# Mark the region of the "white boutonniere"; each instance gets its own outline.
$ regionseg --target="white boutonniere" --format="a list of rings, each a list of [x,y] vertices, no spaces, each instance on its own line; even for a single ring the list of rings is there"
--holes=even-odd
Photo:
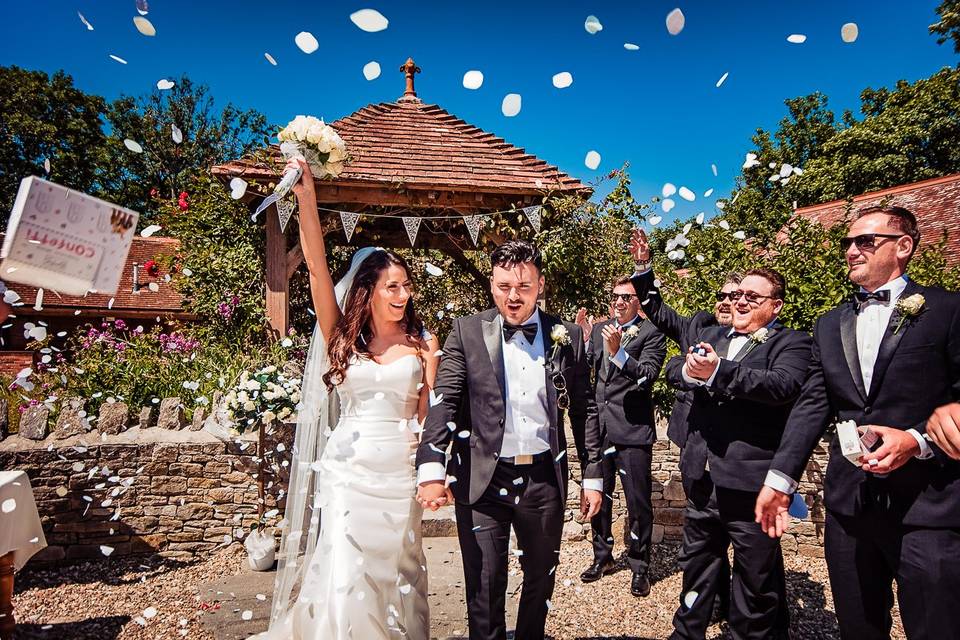
[[[640,328],[635,324],[627,329],[624,333],[624,338],[635,338],[640,332]]]
[[[749,336],[751,341],[757,344],[762,344],[767,341],[769,335],[769,331],[767,327],[761,327],[755,331]]]
[[[925,309],[925,299],[923,295],[918,293],[898,300],[895,305],[894,309],[899,318],[898,322],[893,332],[895,334],[899,332],[906,320],[920,315]]]
[[[567,329],[563,324],[556,324],[551,331],[551,338],[553,347],[551,354],[551,359],[555,357],[558,351],[561,346],[571,344],[571,338]]]

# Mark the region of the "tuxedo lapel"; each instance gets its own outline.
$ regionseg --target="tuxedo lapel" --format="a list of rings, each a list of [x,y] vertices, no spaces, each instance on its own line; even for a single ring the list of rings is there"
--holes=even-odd
[[[887,326],[879,347],[876,361],[874,366],[869,397],[874,397],[880,388],[882,380],[904,335],[910,328],[912,323],[908,319],[895,334],[894,331],[900,322],[899,314],[894,310]],[[922,291],[920,286],[909,281],[900,297],[901,300],[909,296]]]
[[[557,323],[553,317],[539,311],[540,317],[542,338],[543,342],[545,363],[544,370],[547,408],[551,429],[557,429],[559,424],[557,391],[552,379],[552,373],[562,371],[562,347],[558,350],[555,358],[551,358],[553,350],[551,336],[552,329]]]
[[[483,338],[493,370],[498,382],[502,400],[505,400],[505,371],[502,347],[502,325],[499,319],[499,314],[495,314],[492,318],[481,320]]]
[[[857,346],[856,325],[857,316],[856,311],[856,303],[846,303],[841,307],[840,324],[840,335],[844,354],[849,371],[856,388],[861,398],[865,400],[867,396],[862,375],[858,350]]]
[[[759,347],[764,343],[759,342],[751,337],[747,341],[734,357],[729,359],[735,362],[740,362],[745,359]],[[774,326],[769,329],[765,341],[771,338],[780,330],[781,326]]]

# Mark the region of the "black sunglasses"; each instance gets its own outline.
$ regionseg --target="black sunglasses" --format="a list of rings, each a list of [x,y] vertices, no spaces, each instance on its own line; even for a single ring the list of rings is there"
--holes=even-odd
[[[757,303],[763,299],[773,299],[773,296],[767,296],[751,292],[744,292],[738,290],[729,294],[732,301],[739,301],[742,297],[746,299],[748,303]]]
[[[839,242],[841,248],[844,252],[849,249],[851,245],[855,244],[858,249],[872,249],[876,247],[876,241],[878,238],[885,239],[899,239],[907,234],[891,234],[869,233],[850,237],[841,238]]]
[[[728,299],[735,300],[733,296],[735,292],[724,292],[720,291],[715,293],[715,298],[717,302],[721,302]]]
[[[629,303],[633,299],[637,297],[635,294],[631,294],[627,293],[623,294],[612,293],[610,296],[610,302],[615,303],[618,299],[622,299],[624,302]]]
[[[558,406],[561,410],[565,410],[569,409],[570,403],[570,399],[567,391],[567,387],[565,379],[560,371],[556,371],[552,376],[552,381],[558,393]]]

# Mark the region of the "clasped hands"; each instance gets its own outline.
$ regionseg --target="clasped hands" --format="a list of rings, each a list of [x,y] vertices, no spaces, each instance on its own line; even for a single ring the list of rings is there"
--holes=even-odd
[[[438,480],[425,482],[418,486],[416,499],[422,508],[434,511],[449,504],[453,504],[454,500],[452,493],[444,481]]]
[[[686,356],[685,367],[687,375],[692,378],[705,381],[711,377],[718,366],[720,358],[711,344],[703,342],[701,342],[696,345],[689,348]],[[698,350],[702,350],[703,356]]]

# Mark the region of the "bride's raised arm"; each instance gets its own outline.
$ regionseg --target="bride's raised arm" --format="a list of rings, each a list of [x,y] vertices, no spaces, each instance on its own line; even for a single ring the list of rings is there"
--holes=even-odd
[[[309,165],[301,160],[288,162],[288,167],[300,167],[303,173],[298,183],[293,186],[299,204],[299,226],[300,242],[309,272],[312,300],[321,332],[328,341],[334,326],[341,316],[341,312],[336,300],[334,285],[327,261],[323,232],[319,219],[314,181]]]

